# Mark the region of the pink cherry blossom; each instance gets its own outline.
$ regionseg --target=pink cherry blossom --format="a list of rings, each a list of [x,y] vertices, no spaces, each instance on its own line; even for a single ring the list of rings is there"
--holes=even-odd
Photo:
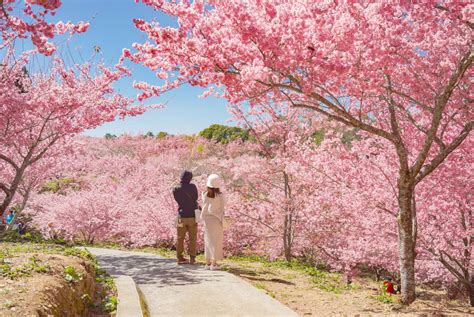
[[[251,106],[259,103],[276,104],[286,103],[292,107],[312,110],[315,117],[323,116],[363,131],[389,142],[396,155],[392,158],[398,166],[396,187],[398,206],[398,222],[393,224],[397,227],[403,301],[409,305],[415,298],[416,220],[413,202],[417,187],[465,140],[473,128],[472,81],[474,55],[472,51],[472,5],[467,2],[447,2],[429,1],[418,5],[406,2],[400,4],[327,1],[322,3],[313,1],[253,0],[244,2],[237,0],[212,0],[204,7],[200,1],[142,1],[148,6],[178,19],[180,27],[174,28],[138,19],[134,20],[136,27],[148,36],[147,42],[132,44],[135,52],[126,54],[133,62],[142,64],[157,72],[179,73],[180,78],[171,84],[167,82],[161,86],[143,85],[142,99],[161,94],[184,83],[202,87],[215,86],[221,88],[217,92],[232,104],[247,103]]]
[[[55,15],[56,11],[62,4],[60,0],[5,0],[0,2],[0,31],[3,42],[0,46],[2,48],[12,45],[15,39],[20,38],[30,38],[32,42],[40,53],[48,56],[53,55],[56,50],[55,45],[49,41],[56,35],[68,32],[72,35],[76,33],[82,33],[87,31],[90,23],[84,22],[79,22],[75,24],[69,22],[65,23],[61,21],[54,23],[47,22],[47,15]]]
[[[24,54],[14,60],[8,53],[4,58],[0,72],[0,138],[0,214],[14,201],[18,189],[25,177],[36,170],[41,173],[39,166],[50,158],[66,152],[66,142],[73,136],[119,117],[142,114],[149,107],[133,105],[134,100],[114,92],[112,84],[124,75],[118,71],[112,71],[100,66],[95,77],[90,75],[91,65],[76,65],[76,68],[66,68],[60,59],[55,59],[52,69],[47,73],[30,74],[25,69],[31,54]]]

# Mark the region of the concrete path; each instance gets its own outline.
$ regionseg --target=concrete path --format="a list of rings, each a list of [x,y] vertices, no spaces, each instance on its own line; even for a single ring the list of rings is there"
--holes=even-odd
[[[100,265],[113,276],[127,275],[132,277],[144,295],[151,316],[253,316],[258,317],[275,316],[298,316],[295,312],[251,285],[245,281],[229,273],[221,271],[207,271],[200,265],[177,265],[175,260],[147,253],[133,252],[94,248],[86,247],[90,252],[96,255]]]

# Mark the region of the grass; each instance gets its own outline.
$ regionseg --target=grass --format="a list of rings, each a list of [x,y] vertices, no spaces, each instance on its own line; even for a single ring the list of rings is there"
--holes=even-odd
[[[64,253],[68,251],[67,250],[73,248],[60,245],[44,242],[39,243],[31,242],[23,242],[19,243],[11,242],[2,242],[2,249],[0,252],[0,259],[3,258],[12,257],[16,253],[33,253],[56,254],[62,254],[69,255]]]
[[[385,303],[387,304],[396,302],[396,297],[391,295],[384,292],[382,293],[380,293],[372,298],[380,302]]]
[[[35,256],[31,256],[26,263],[24,263],[17,267],[12,267],[9,261],[5,257],[0,259],[0,276],[6,277],[11,279],[15,279],[26,276],[31,276],[33,272],[40,273],[50,273],[50,266],[47,264],[45,264]]]
[[[377,295],[372,297],[374,299],[378,301],[383,303],[388,304],[396,302],[397,297],[395,296],[390,295],[392,294],[387,293],[387,289],[385,285],[382,285],[379,289]]]
[[[243,256],[231,256],[226,258],[225,262],[227,263],[232,262],[237,263],[239,267],[246,267],[245,263],[254,262],[260,263],[267,268],[280,268],[296,272],[302,273],[310,277],[315,286],[320,289],[329,292],[339,294],[344,290],[348,288],[343,281],[341,273],[330,272],[305,263],[297,260],[287,261],[280,260],[272,261],[268,260],[267,258],[255,255],[245,255]],[[290,278],[294,278],[296,277],[293,273]],[[290,275],[287,272],[286,275]]]
[[[262,256],[256,255],[233,255],[235,256],[230,256],[226,257],[226,260],[228,260],[236,262],[254,262],[267,263],[271,263],[268,259],[268,258]]]
[[[137,287],[137,291],[139,296],[141,309],[142,309],[143,317],[150,317],[150,315],[147,303],[146,304],[145,298],[143,293],[139,287]]]
[[[7,300],[7,301],[4,302],[3,305],[5,308],[10,309],[16,306],[16,303],[12,301]]]
[[[266,292],[266,294],[273,298],[276,298],[276,295],[271,291],[267,288],[265,284],[260,283],[256,282],[258,283],[253,284],[256,288],[260,289]]]

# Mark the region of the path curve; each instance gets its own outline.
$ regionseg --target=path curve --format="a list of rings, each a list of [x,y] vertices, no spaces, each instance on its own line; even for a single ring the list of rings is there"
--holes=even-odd
[[[245,281],[227,272],[206,270],[200,265],[177,265],[175,260],[148,253],[113,250],[87,247],[90,252],[97,256],[100,265],[114,277],[125,275],[131,276],[144,295],[151,316],[250,316],[254,317],[279,316],[298,316],[295,312]]]

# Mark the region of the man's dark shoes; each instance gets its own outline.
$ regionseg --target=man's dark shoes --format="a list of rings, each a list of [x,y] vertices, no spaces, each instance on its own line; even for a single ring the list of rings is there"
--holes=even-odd
[[[186,259],[184,258],[180,258],[182,259],[178,259],[178,265],[187,264],[190,262]]]

